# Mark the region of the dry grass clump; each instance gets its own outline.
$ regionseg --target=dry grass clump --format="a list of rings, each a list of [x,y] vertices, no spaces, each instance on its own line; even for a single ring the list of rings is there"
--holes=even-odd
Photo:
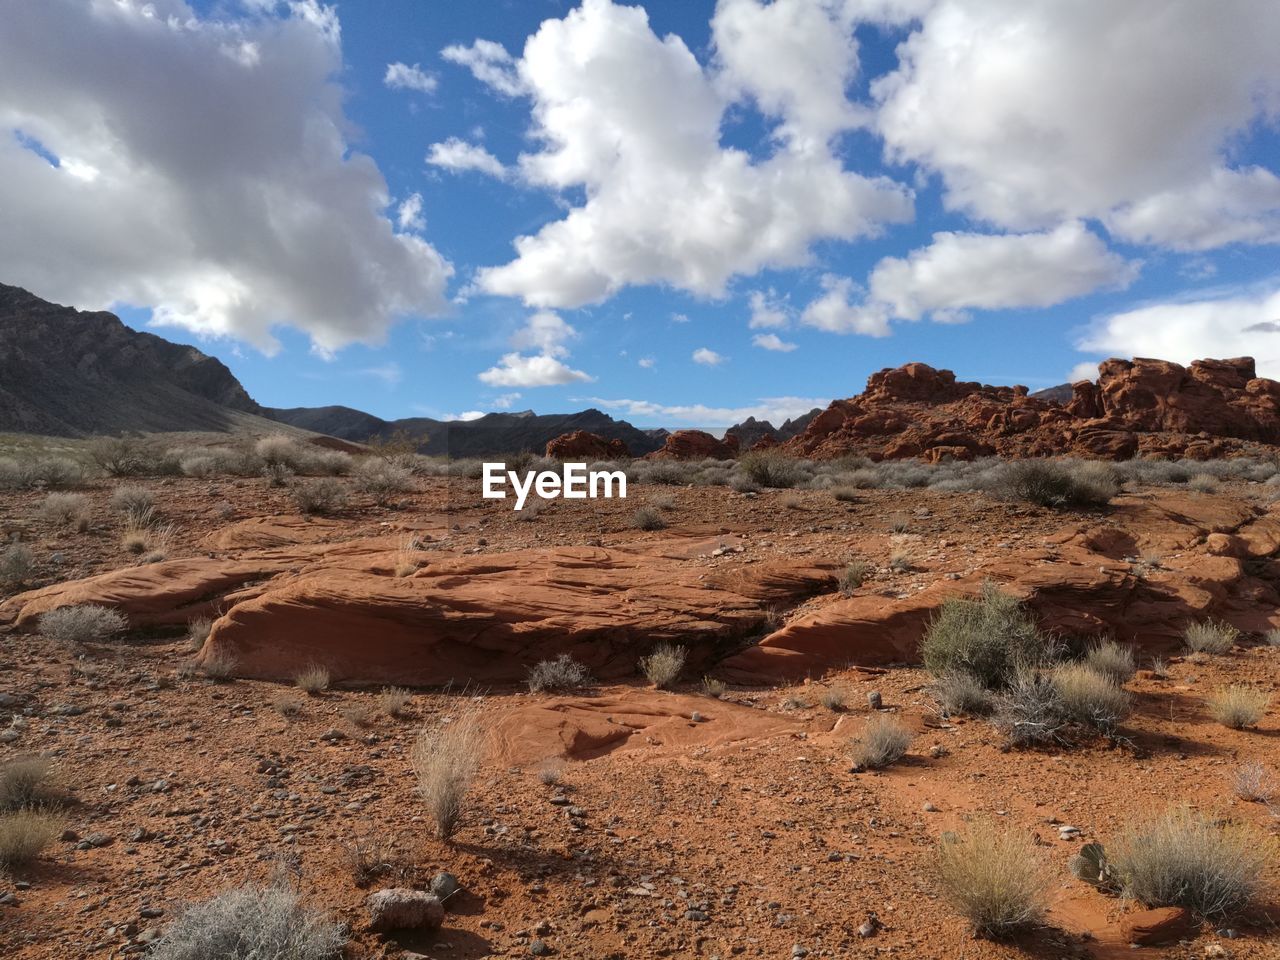
[[[856,589],[860,588],[873,571],[873,567],[868,561],[857,559],[849,562],[838,578],[837,583],[840,592],[847,596],[852,595]]]
[[[301,904],[297,892],[280,882],[264,886],[250,885],[234,888],[188,908],[167,928],[148,955],[155,960],[335,960],[341,955],[347,939],[342,926],[331,921],[324,913]]]
[[[25,545],[19,542],[13,542],[0,549],[0,585],[9,586],[18,585],[24,583],[31,578],[35,571],[35,558],[33,552]]]
[[[0,768],[0,812],[11,812],[26,808],[42,808],[56,806],[65,801],[66,797],[58,781],[53,765],[47,758],[34,756],[22,756],[9,761]]]
[[[1263,637],[1265,643],[1269,646],[1276,647],[1280,647],[1280,628],[1272,628],[1265,633]]]
[[[745,454],[738,460],[737,469],[751,481],[761,487],[776,488],[792,488],[807,478],[803,465],[795,459],[773,451],[753,451]]]
[[[332,514],[347,504],[347,494],[346,489],[341,482],[331,477],[322,477],[317,479],[296,483],[289,490],[295,503],[302,512],[308,514]]]
[[[35,809],[20,809],[13,812],[0,813],[0,873],[35,859],[56,840],[63,830],[62,822],[57,816],[46,811]]]
[[[909,572],[914,569],[915,561],[914,556],[909,550],[901,549],[891,553],[889,560],[890,569],[898,573],[904,573]]]
[[[867,721],[860,736],[852,743],[852,757],[855,768],[880,769],[904,757],[914,735],[894,717],[884,714],[879,714]]]
[[[200,667],[201,672],[209,679],[217,683],[221,683],[231,679],[238,665],[234,657],[228,654],[220,652],[204,658]]]
[[[466,796],[482,759],[484,735],[479,706],[473,703],[461,707],[453,716],[432,727],[424,728],[412,750],[411,761],[418,783],[419,791],[435,824],[437,836],[444,841],[453,836],[465,813]]]
[[[1190,489],[1196,492],[1203,493],[1213,493],[1218,491],[1220,487],[1220,482],[1218,478],[1208,473],[1200,473],[1191,477],[1187,484]]]
[[[329,688],[331,681],[330,672],[320,664],[312,663],[295,675],[295,685],[306,694],[313,695],[324,691]]]
[[[87,604],[56,608],[40,616],[39,629],[42,634],[61,643],[74,646],[91,642],[102,641],[119,634],[128,628],[128,620],[117,611],[100,605]]]
[[[639,660],[639,667],[648,680],[658,689],[669,689],[678,678],[685,664],[687,653],[685,647],[666,644],[661,644],[648,656]]]
[[[1069,743],[1068,722],[1058,685],[1050,674],[1037,669],[1030,669],[1019,672],[1000,694],[996,701],[994,724],[1006,737],[1011,746],[1025,746]]]
[[[968,673],[989,689],[998,689],[1007,685],[1018,671],[1043,664],[1052,659],[1054,653],[1053,642],[1040,632],[1034,620],[1019,601],[987,582],[979,599],[950,598],[944,601],[938,613],[927,627],[921,649],[924,666],[937,678],[956,671]]]
[[[1072,463],[1043,460],[1022,460],[1004,463],[997,470],[993,483],[994,491],[1005,499],[1023,501],[1058,509],[1105,506],[1121,489],[1121,480],[1114,468],[1098,463]]]
[[[1090,663],[1069,663],[1056,666],[1050,676],[1057,692],[1061,713],[1066,720],[1108,733],[1112,732],[1130,711],[1130,697],[1111,674],[1098,672]]]
[[[727,689],[726,683],[718,679],[707,676],[702,679],[702,689],[704,694],[714,699],[719,699],[723,697]]]
[[[339,715],[354,727],[358,729],[366,729],[372,726],[374,721],[374,712],[368,705],[357,703],[345,705],[339,708]]]
[[[588,685],[593,681],[587,668],[567,654],[562,654],[554,660],[542,660],[530,669],[526,681],[530,692],[574,690]]]
[[[1186,626],[1183,634],[1184,644],[1189,651],[1195,653],[1224,654],[1229,652],[1239,637],[1239,632],[1234,626],[1222,621],[1207,620]]]
[[[82,533],[89,528],[91,521],[91,512],[89,498],[83,494],[62,492],[54,492],[47,494],[38,511],[42,519],[62,527],[67,527]]]
[[[1264,716],[1270,701],[1269,695],[1262,690],[1249,686],[1234,684],[1219,689],[1210,697],[1208,704],[1210,715],[1219,723],[1233,729],[1242,729],[1255,726]]]
[[[979,680],[970,673],[962,670],[953,670],[945,673],[936,679],[932,687],[933,692],[945,714],[964,714],[972,716],[982,716],[990,713],[994,706],[992,694]]]
[[[825,689],[819,699],[822,706],[832,712],[842,712],[847,709],[848,701],[847,691],[841,687],[832,687]]]
[[[378,698],[378,705],[381,712],[390,717],[399,718],[405,714],[413,698],[413,694],[408,689],[397,687],[387,687],[382,690]]]
[[[201,649],[211,633],[212,621],[207,617],[199,617],[192,620],[188,623],[187,641],[190,647],[197,651]]]
[[[358,490],[372,497],[378,506],[386,506],[392,502],[397,495],[409,492],[415,489],[411,470],[380,459],[366,459],[354,470],[355,485]]]
[[[153,494],[145,488],[137,485],[129,484],[124,484],[116,487],[113,491],[110,501],[111,509],[129,519],[153,516],[155,511],[155,499]]]
[[[157,523],[152,513],[134,515],[130,513],[120,536],[121,547],[127,552],[136,555],[151,554],[159,554],[158,559],[163,559],[163,555],[167,550],[173,531],[172,525]]]
[[[359,888],[364,888],[380,877],[392,871],[395,867],[395,857],[389,843],[377,837],[362,836],[356,837],[341,847],[341,860],[351,876],[353,884]]]
[[[1150,907],[1183,906],[1206,918],[1229,916],[1249,904],[1261,887],[1262,873],[1273,846],[1269,839],[1242,825],[1224,825],[1185,809],[1179,809],[1126,831],[1110,858],[1124,894]]]
[[[1011,827],[1000,827],[982,819],[970,825],[965,835],[944,834],[939,845],[935,870],[944,896],[972,925],[975,932],[998,939],[1039,923],[1047,910],[1049,885],[1047,873],[1035,850]]]
[[[644,531],[658,531],[666,528],[667,524],[665,520],[657,510],[648,506],[642,506],[635,511],[632,523],[635,528]]]
[[[1098,673],[1111,678],[1118,684],[1123,684],[1133,677],[1136,672],[1135,656],[1132,648],[1118,643],[1112,640],[1103,640],[1087,650],[1084,660],[1085,664]]]
[[[1267,768],[1258,762],[1249,762],[1237,768],[1230,778],[1234,795],[1247,802],[1257,802],[1267,804],[1277,795],[1277,784],[1275,779]]]
[[[304,700],[292,693],[279,693],[272,696],[269,702],[272,708],[285,717],[291,719],[301,715],[304,709]]]

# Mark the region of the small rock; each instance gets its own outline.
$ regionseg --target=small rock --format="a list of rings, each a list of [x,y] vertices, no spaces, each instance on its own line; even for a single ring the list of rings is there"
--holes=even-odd
[[[447,872],[440,872],[433,877],[430,886],[430,892],[440,899],[442,903],[447,904],[450,897],[459,892],[462,888],[456,876]]]
[[[531,942],[529,946],[529,953],[534,956],[549,956],[552,952],[552,948],[544,941],[539,939]]]
[[[872,690],[867,695],[868,707],[873,710],[880,710],[883,704],[881,692]]]
[[[409,929],[416,930],[434,930],[442,924],[444,917],[444,908],[439,898],[426,892],[405,888],[385,888],[370,895],[366,902],[370,915],[370,929],[377,932]]]
[[[797,944],[791,948],[791,956],[794,958],[803,958],[809,956],[809,951],[804,946]]]
[[[939,808],[935,804],[931,802],[925,802],[922,808],[924,812],[934,813],[939,812]]]

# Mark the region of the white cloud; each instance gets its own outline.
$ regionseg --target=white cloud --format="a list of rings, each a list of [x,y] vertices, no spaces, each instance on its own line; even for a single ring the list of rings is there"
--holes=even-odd
[[[476,420],[481,418],[487,414],[483,411],[473,410],[456,414],[448,413],[441,415],[439,419],[448,422],[463,422]]]
[[[548,355],[523,356],[515,352],[503,355],[499,364],[480,373],[477,377],[484,383],[493,386],[530,388],[565,384],[575,382],[588,382],[595,379],[589,375],[569,367],[559,359]]]
[[[1073,384],[1082,380],[1097,381],[1099,373],[1097,361],[1083,361],[1072,367],[1068,374],[1068,382]]]
[[[790,321],[790,314],[786,304],[778,299],[773,289],[766,292],[758,290],[751,292],[749,296],[750,313],[749,328],[753,329],[772,328],[786,328]]]
[[[753,337],[752,341],[754,345],[763,349],[779,352],[790,352],[797,349],[797,344],[788,341],[784,341],[774,333],[758,334]]]
[[[638,365],[643,369],[651,369],[656,365],[656,360],[652,357],[645,357],[638,360]]]
[[[701,347],[694,350],[692,354],[692,360],[698,364],[710,366],[716,366],[724,362],[725,358],[716,352],[706,347]]]
[[[1280,75],[1275,68],[1276,37],[1280,35],[1280,5],[1182,0],[1082,0],[1070,3],[1029,3],[1024,0],[937,0],[899,49],[899,68],[874,82],[872,92],[879,105],[876,124],[892,160],[917,162],[943,176],[947,205],[1011,230],[1039,229],[1068,219],[1098,217],[1110,221],[1122,235],[1193,250],[1274,233],[1278,207],[1274,186],[1254,171],[1223,167],[1235,137],[1280,107]],[[1191,197],[1190,210],[1175,210],[1183,197]]]
[[[500,94],[511,97],[518,96],[526,92],[526,87],[519,75],[516,62],[502,45],[493,41],[478,39],[471,46],[451,45],[442,50],[441,55],[445,60],[467,67],[476,78]]]
[[[496,410],[507,410],[511,408],[516,401],[520,399],[522,395],[518,392],[512,392],[499,395],[493,399],[491,406]]]
[[[690,318],[684,313],[676,312],[671,315],[671,322],[679,324],[686,324],[690,322]]]
[[[373,159],[352,149],[336,77],[342,69],[338,21],[330,8],[299,0],[277,15],[273,5],[243,19],[203,19],[178,0],[149,4],[46,0],[6,5],[0,51],[0,276],[49,298],[91,309],[122,303],[153,307],[153,320],[202,334],[236,336],[269,351],[278,346],[270,330],[280,323],[306,332],[321,353],[354,341],[377,341],[399,316],[443,311],[450,265],[418,235],[395,231],[386,184]]]
[[[1079,350],[1091,353],[1127,357],[1140,356],[1166,359],[1185,364],[1195,359],[1251,356],[1256,359],[1259,375],[1280,379],[1280,283],[1265,288],[1217,292],[1202,298],[1151,303],[1102,318],[1076,343]]]
[[[401,231],[422,231],[425,227],[425,220],[423,216],[423,200],[420,194],[415,192],[401,202],[397,210],[397,222]]]
[[[628,285],[663,283],[701,295],[720,296],[732,276],[807,263],[811,242],[827,238],[850,240],[876,234],[884,223],[905,221],[912,215],[911,191],[885,177],[868,178],[845,169],[826,143],[782,144],[762,161],[720,145],[720,126],[729,103],[716,70],[704,69],[678,36],[655,37],[642,7],[617,6],[607,0],[588,0],[561,20],[547,20],[529,41],[516,68],[532,100],[533,136],[541,148],[520,158],[524,180],[555,191],[581,190],[585,198],[567,216],[515,241],[517,258],[506,265],[480,270],[476,281],[486,292],[519,297],[532,306],[574,307],[601,301]],[[827,128],[784,89],[787,83],[747,85],[737,65],[722,79],[781,112],[781,134]],[[742,7],[731,3],[724,16]],[[723,53],[737,63],[737,53]]]
[[[483,147],[452,137],[443,142],[432,144],[426,158],[428,164],[456,171],[474,170],[500,179],[506,176],[507,170],[499,160]]]
[[[388,386],[394,386],[402,380],[402,371],[398,363],[393,361],[382,365],[358,369],[354,371],[357,375],[371,377],[381,380]]]
[[[732,426],[750,417],[768,421],[777,426],[790,419],[803,415],[816,407],[825,408],[830,399],[793,397],[760,398],[755,404],[738,407],[715,407],[702,404],[680,405],[667,405],[645,400],[591,398],[590,402],[604,409],[622,411],[626,416],[640,418],[665,424],[676,423],[705,428],[716,428]]]
[[[851,279],[828,274],[822,277],[821,283],[825,292],[806,307],[801,316],[801,323],[829,332],[843,334],[853,333],[876,337],[884,337],[890,334],[888,311],[884,304],[876,303],[864,303],[860,295],[862,291]]]
[[[421,70],[418,64],[408,65],[401,62],[396,62],[388,65],[384,77],[384,84],[389,88],[410,90],[428,94],[434,92],[438,85],[437,79]]]
[[[564,345],[568,341],[577,338],[578,334],[576,330],[555,313],[548,311],[541,311],[534,314],[526,321],[526,325],[514,334],[510,340],[511,346],[519,350],[535,350],[553,356],[566,356],[568,352]]]
[[[869,280],[870,300],[888,305],[893,316],[916,321],[929,312],[942,322],[955,321],[957,311],[967,308],[992,309],[1051,306],[1105,287],[1124,287],[1136,277],[1137,266],[1108,251],[1105,243],[1076,220],[1042,233],[997,235],[948,232],[935,233],[929,246],[912,252],[907,258],[883,258],[874,269]]]

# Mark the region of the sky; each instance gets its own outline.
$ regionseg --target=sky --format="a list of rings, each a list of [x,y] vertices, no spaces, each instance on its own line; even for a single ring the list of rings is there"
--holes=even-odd
[[[723,427],[752,415],[775,422],[861,391],[870,372],[916,360],[951,369],[962,379],[1041,388],[1092,375],[1104,357],[1256,357],[1261,375],[1280,377],[1280,5],[1259,0],[704,0],[653,0],[638,6],[599,0],[386,0],[325,4],[315,0],[44,0],[6,4],[0,23],[0,280],[81,309],[113,309],[128,323],[219,356],[261,404],[280,407],[344,404],[384,417],[470,418],[492,410],[563,412],[594,406],[639,425]]]

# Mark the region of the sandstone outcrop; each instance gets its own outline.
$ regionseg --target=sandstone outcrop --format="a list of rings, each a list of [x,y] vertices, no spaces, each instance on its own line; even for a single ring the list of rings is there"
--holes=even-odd
[[[608,439],[587,431],[580,430],[561,435],[548,442],[545,451],[545,456],[565,460],[608,460],[630,458],[631,453],[625,442],[619,439]]]
[[[648,456],[653,459],[697,460],[706,458],[725,459],[737,456],[739,449],[738,438],[733,435],[728,435],[722,440],[718,439],[706,432],[697,430],[679,430],[668,435],[662,448]]]

